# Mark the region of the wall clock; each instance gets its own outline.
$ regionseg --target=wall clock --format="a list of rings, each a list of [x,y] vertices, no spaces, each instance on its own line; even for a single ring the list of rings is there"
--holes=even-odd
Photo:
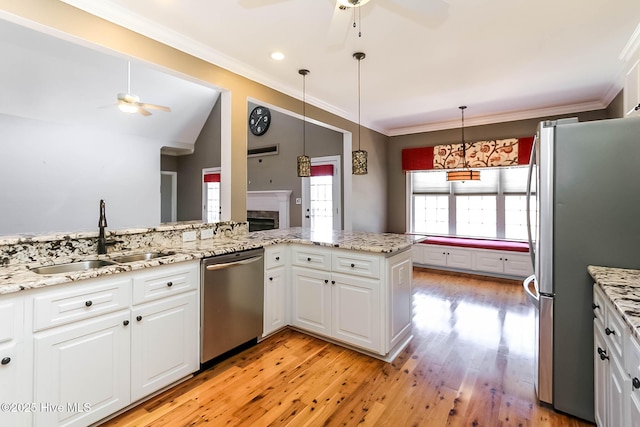
[[[271,122],[271,113],[269,109],[263,106],[257,106],[250,113],[248,122],[249,128],[254,135],[258,136],[262,135],[267,132]]]

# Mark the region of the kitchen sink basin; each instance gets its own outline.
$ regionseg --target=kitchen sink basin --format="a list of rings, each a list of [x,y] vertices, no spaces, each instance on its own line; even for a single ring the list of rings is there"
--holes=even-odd
[[[30,270],[38,274],[56,274],[83,271],[95,268],[98,268],[115,264],[115,262],[103,260],[88,260],[86,261],[82,261],[46,266],[30,268]]]
[[[162,257],[174,255],[176,252],[149,252],[147,253],[141,253],[126,255],[121,256],[112,258],[113,261],[119,263],[126,263],[140,261],[144,261]]]

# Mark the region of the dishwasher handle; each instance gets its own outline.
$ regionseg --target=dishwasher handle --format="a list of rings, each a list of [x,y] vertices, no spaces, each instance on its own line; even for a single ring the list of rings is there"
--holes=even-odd
[[[259,256],[243,260],[226,263],[207,265],[206,268],[207,271],[213,271],[222,269],[229,268],[236,266],[249,264],[258,261],[264,257],[261,255]]]

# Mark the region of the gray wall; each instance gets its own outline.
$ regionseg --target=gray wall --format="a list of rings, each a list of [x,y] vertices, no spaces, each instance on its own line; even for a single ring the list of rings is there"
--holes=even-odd
[[[177,221],[196,220],[201,220],[203,216],[202,193],[202,168],[220,167],[221,163],[221,101],[219,96],[195,143],[193,154],[175,157],[175,163],[163,156],[162,165],[167,167],[166,171],[175,166],[177,173]]]
[[[269,155],[248,158],[248,191],[281,190],[291,190],[290,211],[290,227],[301,226],[301,205],[295,205],[295,199],[301,197],[301,180],[297,175],[297,156],[303,154],[303,120],[271,109],[272,121],[268,131],[259,137],[248,131],[248,149],[257,148],[278,144],[280,152],[276,155]],[[343,137],[341,133],[306,122],[306,154],[311,157],[338,155],[342,158],[343,144]],[[249,103],[247,117],[256,104]]]
[[[459,143],[461,138],[461,130],[458,128],[438,131],[391,137],[389,139],[387,167],[388,173],[388,228],[390,232],[404,233],[406,229],[406,174],[402,171],[401,162],[401,153],[403,148],[432,146],[443,144]],[[559,116],[547,117],[470,127],[465,127],[465,142],[474,142],[474,141],[524,137],[533,136],[536,132],[538,123],[542,120],[555,119],[563,117],[578,117],[580,121],[600,120],[610,118],[608,109]]]

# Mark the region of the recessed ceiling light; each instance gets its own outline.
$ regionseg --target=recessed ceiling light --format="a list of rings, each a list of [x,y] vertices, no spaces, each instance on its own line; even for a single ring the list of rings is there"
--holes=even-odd
[[[271,58],[278,61],[283,60],[285,57],[285,55],[281,52],[276,51],[276,52],[271,53]]]

